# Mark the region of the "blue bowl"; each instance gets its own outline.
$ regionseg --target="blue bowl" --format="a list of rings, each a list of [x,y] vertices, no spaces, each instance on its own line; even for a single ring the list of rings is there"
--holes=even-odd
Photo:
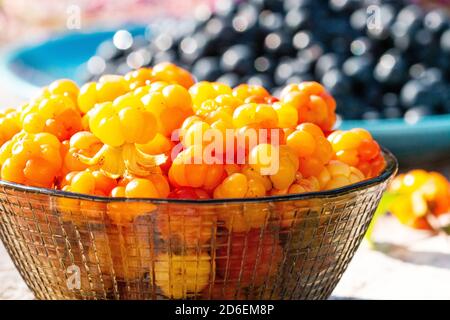
[[[76,33],[66,34],[37,45],[21,48],[6,55],[0,61],[0,70],[6,79],[10,89],[25,98],[37,91],[39,87],[43,86],[58,78],[69,78],[81,83],[79,68],[95,53],[98,46],[101,42],[111,38],[116,30],[109,30],[86,33]],[[412,125],[408,124],[401,119],[370,121],[343,121],[340,128],[345,129],[360,127],[368,129],[381,144],[392,151],[404,163],[411,162],[430,161],[450,155],[450,115],[442,116],[429,116]],[[138,26],[125,28],[135,35],[146,33],[146,27]]]
[[[105,31],[82,32],[66,33],[39,44],[19,48],[3,55],[0,60],[0,71],[5,77],[8,88],[21,97],[27,98],[33,94],[41,87],[46,85],[56,79],[65,78],[72,79],[80,83],[80,66],[87,62],[89,58],[95,54],[97,48],[101,42],[112,38],[116,30],[103,30]],[[147,28],[140,26],[123,27],[134,35],[144,34],[147,30]]]
[[[417,164],[435,160],[446,157],[450,159],[450,114],[446,115],[426,116],[414,124],[408,124],[402,119],[389,119],[369,121],[365,120],[348,120],[341,123],[340,129],[363,128],[369,130],[379,143],[393,152],[402,163],[409,164]]]

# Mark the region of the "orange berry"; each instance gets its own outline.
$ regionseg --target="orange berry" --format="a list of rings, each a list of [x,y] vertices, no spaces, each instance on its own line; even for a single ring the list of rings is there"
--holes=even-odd
[[[151,80],[152,80],[152,69],[148,68],[139,68],[141,69],[131,71],[124,76],[124,80],[125,80],[130,90],[134,90],[145,85]]]
[[[169,170],[169,179],[172,185],[179,187],[183,187],[204,188],[207,190],[212,190],[220,183],[224,173],[224,169],[222,164],[204,164],[203,157],[200,151],[203,150],[197,146],[191,146],[177,155],[172,164]]]
[[[143,97],[142,96],[142,101],[146,109],[147,110],[154,114],[157,120],[158,130],[162,135],[169,136],[175,129],[179,129],[184,120],[193,113],[192,108],[192,102],[188,91],[180,85],[173,85],[163,86],[160,91],[151,92]]]
[[[166,154],[170,153],[171,149],[173,148],[174,144],[170,139],[163,135],[159,133],[157,133],[153,139],[148,142],[144,144],[139,144],[137,147],[143,152],[151,155],[155,155],[164,153]]]
[[[333,98],[328,94],[323,86],[316,82],[304,82],[299,84],[292,84],[285,87],[281,93],[281,102],[294,106],[298,111],[298,119],[299,123],[311,122],[317,124],[323,131],[331,131],[336,121],[336,116],[335,112],[336,104]]]
[[[323,132],[320,127],[312,123],[303,123],[297,126],[297,130],[299,130],[304,131],[309,133],[316,138],[321,137],[325,137]]]
[[[194,79],[190,73],[184,69],[177,66],[171,63],[165,62],[158,64],[154,66],[151,74],[152,78],[157,81],[163,81],[169,83],[173,83],[178,84],[182,86],[187,89],[188,89],[195,83]]]
[[[85,171],[81,171],[83,172],[79,172],[73,176],[70,187],[71,191],[76,193],[93,194],[95,190],[96,182],[94,177],[91,172]]]
[[[79,92],[77,100],[78,107],[80,111],[84,114],[86,113],[94,107],[97,102],[99,102],[97,95],[97,90],[96,83],[92,82],[90,82],[82,86]]]
[[[305,158],[300,161],[300,165],[299,170],[302,174],[303,176],[307,178],[313,176],[318,176],[324,167],[324,166],[318,159],[314,158]]]
[[[25,176],[23,170],[23,166],[22,164],[17,162],[10,158],[3,163],[3,164],[1,168],[1,175],[2,179],[20,184],[25,182]]]
[[[373,140],[373,139],[369,132],[363,129],[353,129],[348,131],[337,131],[329,135],[328,140],[331,144],[337,159],[357,168],[364,173],[367,178],[370,178],[379,175],[385,167],[386,164],[380,148],[377,142]]]
[[[270,105],[262,104],[246,104],[242,105],[234,110],[233,117],[233,124],[236,128],[240,128],[246,126],[252,125],[256,125],[261,128],[276,128],[278,122],[278,118],[277,113],[274,108]]]
[[[127,91],[127,84],[125,80],[122,76],[112,75],[105,75],[101,77],[96,85],[96,103],[108,102],[112,102],[116,98],[126,93]]]
[[[232,93],[232,89],[228,86],[224,84],[220,83],[202,81],[193,85],[189,90],[190,95],[191,95],[194,106],[194,111],[198,111],[204,102],[208,100],[213,99],[221,95],[228,95]]]
[[[251,97],[255,98],[255,97],[259,98],[263,98],[271,96],[270,95],[266,89],[261,86],[256,85],[242,84],[233,89],[232,91],[232,95],[237,98],[243,101],[248,98]]]
[[[58,172],[59,168],[55,167],[47,161],[41,158],[32,158],[26,162],[25,168],[23,170],[24,175],[30,185],[45,187],[50,187],[53,185],[54,179]]]
[[[147,179],[137,178],[130,181],[126,186],[125,191],[126,197],[133,198],[158,198],[159,194],[153,182]]]
[[[92,174],[95,180],[95,191],[107,195],[117,186],[117,184],[116,180],[109,177],[100,171],[93,171]]]
[[[357,150],[341,150],[336,153],[336,158],[341,161],[346,163],[352,166],[354,166],[358,165],[359,161],[358,153]]]
[[[111,197],[116,198],[124,198],[126,197],[126,193],[125,188],[124,186],[118,186],[114,188],[113,188],[110,193]]]
[[[158,193],[159,197],[163,198],[167,198],[169,196],[170,190],[170,186],[168,181],[166,177],[160,174],[153,174],[148,177],[148,178],[153,184]]]
[[[66,95],[70,97],[71,99],[75,101],[78,95],[79,91],[78,85],[73,81],[69,79],[63,79],[55,81],[49,85],[48,90],[51,94],[58,95]]]
[[[298,157],[307,157],[311,156],[314,152],[316,147],[316,143],[314,137],[309,133],[305,131],[296,130],[288,136],[286,140],[286,144],[293,150]]]
[[[377,157],[380,152],[380,148],[377,142],[373,140],[362,140],[360,144],[357,151],[358,151],[359,156],[362,161],[368,161],[372,160],[376,157]]]
[[[248,188],[248,181],[246,176],[240,173],[234,173],[229,176],[215,189],[214,194],[214,198],[243,198],[247,194]]]

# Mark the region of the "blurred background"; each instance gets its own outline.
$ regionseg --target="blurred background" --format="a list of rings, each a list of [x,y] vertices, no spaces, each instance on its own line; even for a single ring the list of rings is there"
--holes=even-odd
[[[36,0],[0,0],[0,102],[2,107],[16,106],[29,97],[39,88],[58,78],[72,78],[80,84],[97,80],[101,75],[111,73],[124,74],[134,69],[151,66],[162,61],[172,61],[190,70],[198,80],[221,81],[233,86],[242,82],[263,85],[276,95],[285,84],[313,80],[323,83],[338,101],[339,128],[364,127],[371,131],[381,144],[393,151],[400,160],[402,173],[415,168],[437,171],[450,178],[450,1],[364,0],[157,0]],[[442,229],[415,230],[402,224],[392,216],[383,214],[390,209],[385,205],[371,231],[369,239],[364,242],[334,293],[336,299],[358,298],[373,299],[450,299],[450,239]],[[33,298],[0,246],[0,298]]]

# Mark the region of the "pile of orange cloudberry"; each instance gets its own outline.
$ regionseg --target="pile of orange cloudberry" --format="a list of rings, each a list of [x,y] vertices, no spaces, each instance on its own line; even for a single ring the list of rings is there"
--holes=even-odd
[[[424,170],[416,169],[397,176],[390,185],[389,192],[395,197],[388,207],[388,210],[398,218],[400,222],[412,228],[426,230],[437,230],[440,226],[439,221],[440,217],[450,214],[450,183],[442,174],[435,172],[429,172]]]
[[[105,75],[96,83],[87,83],[80,88],[70,80],[55,81],[27,103],[16,109],[9,109],[0,113],[0,157],[1,179],[20,184],[88,195],[117,198],[164,198],[196,200],[234,198],[253,198],[313,192],[339,188],[379,175],[386,165],[379,146],[366,130],[333,131],[336,119],[334,98],[319,83],[310,82],[288,85],[276,98],[261,86],[244,84],[232,88],[222,83],[196,82],[189,72],[172,64],[162,63],[150,68],[143,68],[123,76]],[[181,243],[184,248],[181,254],[172,254],[162,251],[154,259],[155,281],[167,297],[182,298],[203,292],[213,273],[216,282],[225,278],[241,287],[260,285],[270,276],[277,273],[276,265],[282,261],[283,250],[276,235],[266,231],[261,238],[260,230],[265,228],[269,212],[267,203],[252,203],[241,207],[217,206],[214,214],[203,214],[186,207],[173,206],[167,215],[157,213],[156,224],[161,237],[169,243]],[[151,202],[97,202],[68,197],[58,197],[55,206],[65,220],[76,220],[76,212],[94,219],[96,213],[104,211],[114,226],[123,226],[132,222],[139,216],[155,209]],[[206,139],[195,139],[210,132],[220,133],[225,139],[214,144],[221,147],[210,151],[209,155],[214,161],[202,159],[202,151],[207,149]],[[222,298],[235,294],[234,290],[219,285],[207,294]],[[130,280],[128,275],[121,271],[121,266],[134,264],[129,261],[114,265],[117,278]],[[271,132],[264,140],[259,134],[254,144],[246,143],[251,132]],[[216,237],[217,252],[191,250],[207,245]],[[267,156],[278,163],[277,170],[265,171]],[[288,229],[293,222],[287,211],[281,226]],[[220,221],[229,235],[221,238],[216,232]]]
[[[100,196],[164,198],[168,197],[201,199],[257,197],[324,190],[345,186],[380,174],[385,164],[379,147],[366,130],[332,131],[336,119],[334,98],[317,82],[306,82],[287,86],[278,98],[272,96],[263,87],[245,84],[232,88],[220,83],[195,82],[191,74],[175,65],[162,63],[151,69],[141,69],[122,76],[108,75],[101,78],[98,83],[88,83],[80,88],[71,80],[58,80],[44,88],[38,96],[18,108],[3,111],[0,116],[1,149],[0,154],[1,178],[16,183]],[[211,129],[225,134],[226,130],[233,130],[234,136],[228,139],[236,139],[250,130],[277,130],[277,146],[269,139],[252,146],[232,146],[233,150],[227,149],[226,140],[221,153],[216,152],[213,156],[218,158],[241,151],[245,159],[239,163],[187,163],[198,155],[197,151],[200,147],[193,136]],[[280,161],[278,171],[267,175],[260,174],[261,165],[258,161],[262,155],[274,152],[276,147]],[[176,130],[178,140],[173,139]]]

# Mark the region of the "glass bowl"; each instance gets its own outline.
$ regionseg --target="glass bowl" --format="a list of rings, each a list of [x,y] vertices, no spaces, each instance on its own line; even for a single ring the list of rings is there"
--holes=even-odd
[[[287,299],[326,299],[331,294],[357,249],[366,231],[383,192],[397,169],[397,161],[391,153],[384,151],[387,167],[378,177],[338,189],[329,191],[252,199],[206,200],[202,201],[155,199],[115,199],[82,195],[47,189],[36,188],[0,181],[0,236],[9,254],[26,283],[38,299]]]

